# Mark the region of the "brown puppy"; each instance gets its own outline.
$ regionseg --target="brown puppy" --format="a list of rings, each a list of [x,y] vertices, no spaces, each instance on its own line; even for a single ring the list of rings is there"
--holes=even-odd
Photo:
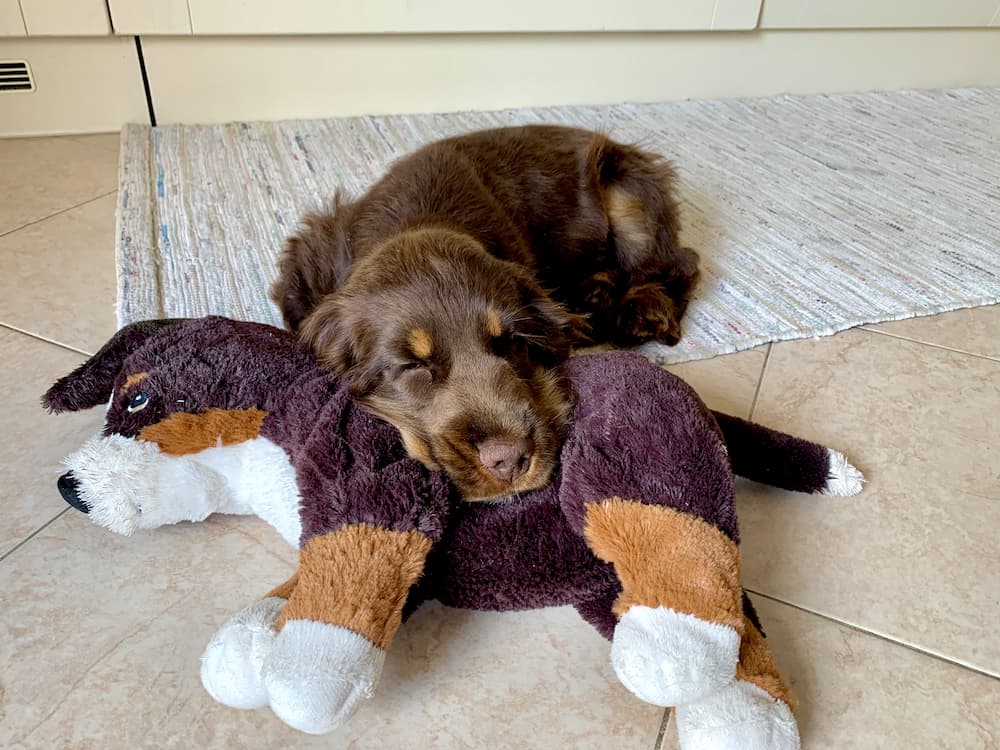
[[[357,202],[335,200],[331,212],[308,215],[300,232],[288,241],[272,293],[291,330],[298,330],[324,363],[346,379],[362,402],[399,429],[412,456],[449,473],[467,499],[486,499],[541,487],[549,480],[571,404],[557,370],[575,343],[600,341],[629,346],[651,340],[676,344],[688,295],[697,275],[697,254],[679,245],[677,212],[672,193],[673,171],[661,158],[588,131],[556,126],[532,126],[479,132],[434,143],[401,160]]]

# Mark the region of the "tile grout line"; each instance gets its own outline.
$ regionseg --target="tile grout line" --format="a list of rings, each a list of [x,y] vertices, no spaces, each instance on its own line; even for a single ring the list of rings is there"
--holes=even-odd
[[[754,416],[760,392],[764,379],[772,350],[773,342],[767,344],[767,348],[764,359],[753,396],[748,416],[747,417],[748,421],[752,421]]]
[[[745,588],[746,592],[820,618],[832,623],[848,628],[854,631],[909,650],[919,654],[964,670],[976,673],[994,680],[1000,681],[1000,676],[985,670],[947,657],[877,632],[792,602],[748,588]]]
[[[0,562],[4,561],[11,555],[23,546],[69,510],[68,506],[62,510],[38,528],[8,551],[0,556]]]
[[[984,355],[935,343],[915,339],[900,335],[868,328],[858,328],[862,331],[866,333],[890,337],[896,339],[924,346],[969,356],[993,362],[1000,362],[1000,359],[988,355]]]
[[[48,215],[28,222],[0,233],[0,239],[21,230],[78,208],[117,193],[117,187],[109,191],[93,197],[71,206],[54,212]]]
[[[0,322],[0,328],[4,328],[43,342],[48,343],[69,351],[89,357],[93,356],[93,352],[88,352],[78,348],[43,336],[7,323]]]
[[[654,743],[653,750],[662,750],[662,745],[671,714],[671,709],[668,707],[664,707],[663,712],[656,739]]]

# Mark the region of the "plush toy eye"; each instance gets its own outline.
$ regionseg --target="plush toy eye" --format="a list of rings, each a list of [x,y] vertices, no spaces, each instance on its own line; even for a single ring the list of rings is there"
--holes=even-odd
[[[130,413],[134,413],[142,410],[149,404],[149,394],[142,392],[138,392],[130,398],[127,410]]]

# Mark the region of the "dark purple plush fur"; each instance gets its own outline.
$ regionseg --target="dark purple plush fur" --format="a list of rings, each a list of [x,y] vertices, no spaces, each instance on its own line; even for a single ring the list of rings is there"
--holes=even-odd
[[[461,608],[507,610],[571,604],[607,638],[616,623],[610,607],[621,588],[612,568],[592,555],[582,535],[586,503],[614,497],[668,506],[703,519],[738,541],[731,467],[722,437],[734,453],[734,463],[739,473],[791,489],[812,491],[824,485],[828,468],[826,449],[734,418],[711,413],[684,382],[633,353],[617,352],[573,358],[565,366],[576,395],[576,408],[553,480],[546,488],[511,500],[488,503],[460,503],[445,478],[406,456],[394,428],[361,410],[340,384],[318,366],[292,335],[269,326],[212,317],[190,321],[150,322],[127,327],[93,358],[51,388],[42,401],[53,411],[75,410],[103,403],[132,373],[149,372],[140,388],[151,396],[148,408],[128,415],[126,395],[114,396],[104,431],[131,436],[173,412],[198,412],[210,408],[266,410],[262,434],[285,449],[295,469],[302,495],[303,542],[347,524],[368,523],[396,530],[418,529],[435,541],[424,575],[410,594],[406,614],[430,598]],[[790,457],[803,465],[789,468]],[[745,598],[748,617],[756,618]]]
[[[765,484],[799,492],[817,493],[827,485],[829,467],[829,452],[827,448],[732,416],[716,413],[715,417],[728,445],[741,445],[740,450],[733,453],[730,457],[734,474]]]
[[[211,317],[156,325],[146,322],[127,327],[85,364],[55,384],[42,399],[53,412],[91,407],[116,394],[106,417],[104,433],[135,437],[146,425],[155,424],[175,412],[197,413],[209,408],[230,409],[257,408],[268,412],[260,434],[284,448],[295,467],[302,497],[315,499],[302,507],[303,541],[349,523],[369,523],[395,530],[419,529],[433,540],[439,539],[454,491],[445,479],[406,455],[393,428],[362,410],[332,376],[323,370],[292,334],[270,326]],[[129,375],[148,371],[149,375],[137,388],[150,395],[148,407],[132,414],[127,411],[128,397],[118,392]]]
[[[562,453],[562,483],[559,500],[571,524],[581,532],[586,503],[612,497],[667,506],[703,518],[738,542],[731,471],[722,436],[712,414],[687,384],[632,352],[612,352],[570,360],[566,367],[578,395],[572,426]]]

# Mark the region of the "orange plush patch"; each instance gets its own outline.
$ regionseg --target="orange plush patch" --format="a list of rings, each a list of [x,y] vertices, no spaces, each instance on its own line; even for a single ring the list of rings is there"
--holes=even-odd
[[[179,412],[172,414],[160,422],[145,427],[138,435],[139,439],[156,443],[164,453],[172,455],[186,455],[199,452],[207,448],[241,443],[259,436],[262,423],[268,412],[252,408],[231,410],[219,409],[209,409],[197,414]]]
[[[589,545],[599,558],[613,565],[624,588],[613,606],[615,613],[621,616],[633,605],[664,606],[708,621],[731,626],[742,636],[745,628],[740,580],[740,562],[737,545],[718,529],[701,519],[668,507],[612,498],[587,505],[584,532]]]
[[[747,621],[742,639],[736,675],[737,679],[748,681],[756,685],[776,699],[784,702],[793,710],[796,706],[796,701],[777,671],[772,654],[759,630]]]
[[[148,378],[149,374],[148,372],[139,372],[128,376],[125,381],[121,389],[123,393],[133,386]]]
[[[312,537],[301,550],[298,579],[280,619],[279,628],[288,620],[307,619],[341,626],[363,636],[380,649],[386,649],[401,621],[402,609],[410,589],[422,573],[431,545],[430,539],[419,531],[393,531],[366,524],[343,526],[335,532]]]

